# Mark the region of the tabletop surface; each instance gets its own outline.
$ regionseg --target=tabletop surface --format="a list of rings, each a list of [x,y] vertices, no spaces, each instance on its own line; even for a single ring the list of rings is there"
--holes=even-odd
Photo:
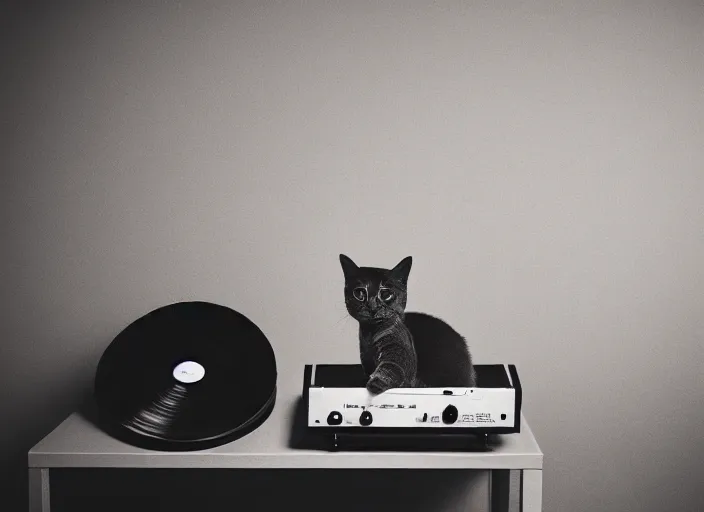
[[[293,448],[290,443],[296,410],[300,397],[300,388],[286,387],[279,390],[275,406],[268,419],[254,431],[243,437],[224,445],[199,451],[179,452],[159,452],[135,447],[115,439],[102,431],[85,414],[78,412],[71,415],[28,452],[28,464],[30,468],[250,468],[330,468],[355,469],[360,468],[457,469],[542,469],[543,455],[525,418],[521,416],[521,433],[498,436],[500,443],[488,451],[462,452],[391,452],[387,451],[363,452],[330,452],[322,450]]]

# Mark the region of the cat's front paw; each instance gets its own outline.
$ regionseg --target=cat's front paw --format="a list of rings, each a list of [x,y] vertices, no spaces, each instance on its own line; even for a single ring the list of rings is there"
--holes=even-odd
[[[386,391],[392,387],[389,382],[380,376],[376,375],[372,375],[368,381],[366,385],[367,390],[373,395],[377,395]]]
[[[403,387],[404,381],[404,375],[402,370],[398,365],[391,363],[381,363],[371,375],[367,384],[367,390],[373,394],[378,394],[393,388]]]
[[[374,372],[372,374],[367,384],[367,390],[373,394],[378,394],[393,388],[401,387],[403,383],[403,379],[400,373],[395,371],[397,367],[390,365],[382,365]]]

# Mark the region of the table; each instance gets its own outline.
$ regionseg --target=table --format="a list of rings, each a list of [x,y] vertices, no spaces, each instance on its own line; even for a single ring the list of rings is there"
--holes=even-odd
[[[283,388],[278,391],[277,402],[269,418],[256,430],[243,438],[219,447],[193,452],[155,452],[127,445],[105,434],[83,413],[72,414],[28,452],[30,512],[50,512],[50,471],[64,468],[142,468],[207,469],[221,468],[254,469],[443,469],[490,470],[490,495],[492,512],[508,512],[511,475],[514,471],[520,475],[519,498],[523,512],[536,512],[542,510],[542,478],[543,456],[527,421],[522,414],[520,433],[501,436],[502,445],[488,452],[334,452],[290,448],[289,443],[292,422],[301,393],[293,388]]]

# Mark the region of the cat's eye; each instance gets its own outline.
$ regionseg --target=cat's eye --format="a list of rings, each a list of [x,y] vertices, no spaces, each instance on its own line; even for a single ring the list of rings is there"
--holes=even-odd
[[[379,291],[379,296],[382,301],[387,302],[391,301],[394,297],[394,295],[390,290],[386,289],[383,289]]]
[[[366,295],[367,293],[365,288],[360,287],[353,289],[353,295],[356,299],[360,301],[364,301],[366,299]]]

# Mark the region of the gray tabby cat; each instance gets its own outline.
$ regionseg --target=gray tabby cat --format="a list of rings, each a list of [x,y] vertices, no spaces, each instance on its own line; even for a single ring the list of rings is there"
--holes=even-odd
[[[340,260],[345,279],[344,294],[347,311],[359,324],[359,336],[361,363],[368,377],[367,388],[372,394],[378,394],[392,388],[405,387],[472,387],[476,385],[476,373],[465,339],[444,321],[427,314],[406,312],[407,286],[412,260],[410,256],[405,258],[392,269],[358,266],[348,257],[341,253]]]

